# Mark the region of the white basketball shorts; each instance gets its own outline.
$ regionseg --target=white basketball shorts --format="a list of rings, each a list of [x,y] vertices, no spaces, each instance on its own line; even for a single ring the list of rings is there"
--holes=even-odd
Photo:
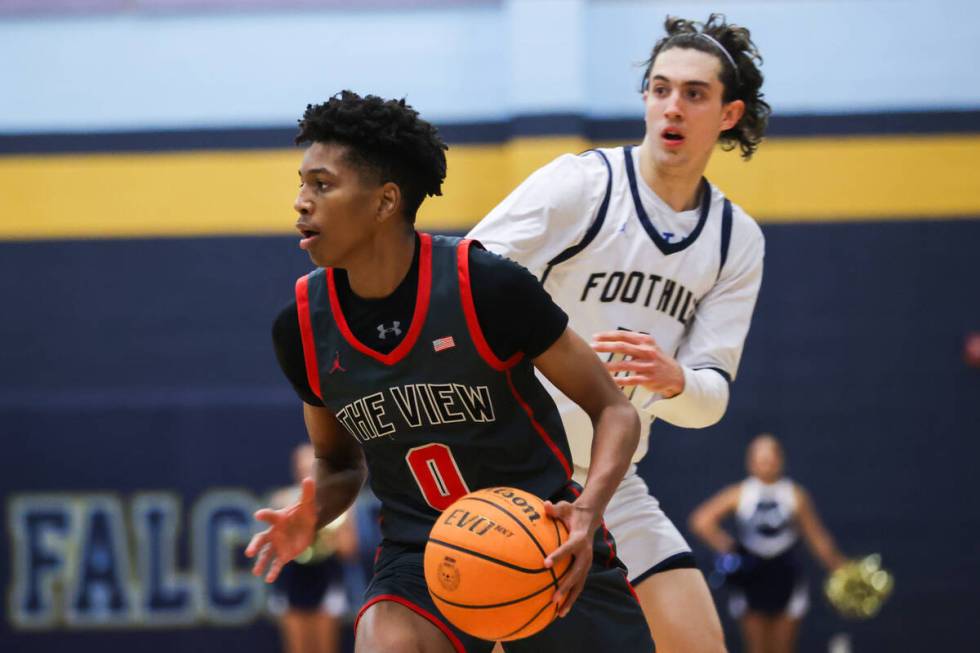
[[[643,580],[659,565],[678,555],[691,553],[691,549],[681,534],[660,507],[658,500],[649,493],[649,489],[645,482],[637,473],[636,465],[631,465],[627,473],[608,504],[604,516],[605,525],[614,537],[618,557],[627,565],[629,580],[633,583]],[[574,477],[577,482],[584,483],[588,470],[576,466]]]

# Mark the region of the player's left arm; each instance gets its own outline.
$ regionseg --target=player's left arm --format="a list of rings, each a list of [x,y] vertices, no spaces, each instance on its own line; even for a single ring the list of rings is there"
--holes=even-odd
[[[572,503],[547,504],[549,513],[562,519],[570,529],[568,541],[547,557],[546,566],[567,555],[574,555],[573,566],[554,596],[561,616],[567,614],[583,587],[592,561],[592,538],[602,519],[602,515],[610,499],[623,478],[639,441],[639,419],[635,410],[615,384],[587,343],[570,328],[566,328],[556,342],[533,360],[535,366],[561,391],[580,406],[591,418],[595,432],[592,448],[592,460],[585,488],[580,496]]]
[[[599,352],[616,352],[630,355],[633,360],[612,362],[606,365],[612,373],[630,371],[631,375],[616,377],[619,385],[642,385],[654,395],[643,408],[655,417],[685,428],[702,428],[717,423],[726,412],[729,396],[729,383],[735,378],[763,276],[764,239],[756,223],[746,220],[735,225],[729,259],[719,279],[700,301],[675,356],[660,349],[654,335],[618,331],[595,334],[593,348]]]
[[[809,495],[801,486],[794,484],[794,490],[797,506],[797,518],[801,533],[808,547],[813,554],[828,571],[833,571],[845,563],[846,559],[839,551],[833,539],[823,524]]]

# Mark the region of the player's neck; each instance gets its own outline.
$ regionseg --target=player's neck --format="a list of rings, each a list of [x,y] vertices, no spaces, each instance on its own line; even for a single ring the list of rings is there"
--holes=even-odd
[[[684,166],[671,166],[661,165],[651,156],[642,147],[638,153],[640,176],[659,198],[674,210],[679,212],[695,209],[699,204],[699,195],[700,187],[707,161],[699,162]]]
[[[377,299],[387,297],[392,294],[409,272],[414,257],[416,236],[413,229],[397,229],[395,233],[379,234],[362,249],[358,254],[346,267],[349,283],[352,291],[358,296],[365,299]]]

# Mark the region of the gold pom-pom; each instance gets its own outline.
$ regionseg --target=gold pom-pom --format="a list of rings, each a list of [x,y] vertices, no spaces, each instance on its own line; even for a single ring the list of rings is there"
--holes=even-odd
[[[846,563],[829,575],[824,586],[825,595],[833,607],[844,617],[855,619],[869,619],[877,614],[893,589],[894,581],[892,574],[881,567],[881,555],[871,554],[859,560],[853,560]]]

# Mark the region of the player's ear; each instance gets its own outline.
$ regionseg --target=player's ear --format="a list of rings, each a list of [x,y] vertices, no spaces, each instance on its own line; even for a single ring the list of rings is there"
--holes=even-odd
[[[379,222],[384,222],[398,212],[401,202],[401,194],[399,186],[392,182],[387,182],[382,186],[378,201],[376,220]]]
[[[724,105],[723,109],[721,127],[721,131],[726,131],[738,124],[745,112],[745,103],[741,100],[735,100]]]

